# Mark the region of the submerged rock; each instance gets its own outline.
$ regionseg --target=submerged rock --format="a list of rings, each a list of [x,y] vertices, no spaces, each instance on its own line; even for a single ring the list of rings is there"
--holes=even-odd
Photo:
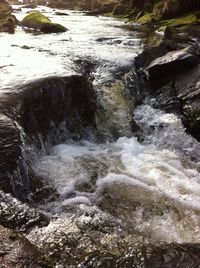
[[[53,33],[66,32],[67,30],[68,29],[61,25],[56,23],[52,23],[50,19],[41,13],[37,11],[34,11],[30,13],[20,22],[20,25],[23,27],[31,28],[46,33]]]
[[[142,267],[147,268],[154,267],[158,268],[162,267],[166,268],[179,267],[186,268],[190,267],[192,268],[199,264],[200,258],[199,250],[200,248],[199,244],[159,243],[153,243],[151,240],[149,243],[145,243],[142,238],[138,238],[135,234],[124,235],[118,226],[118,231],[112,232],[108,232],[106,229],[102,230],[97,229],[98,223],[94,226],[89,225],[85,228],[71,220],[66,218],[62,218],[51,222],[49,228],[36,229],[26,237],[39,248],[44,250],[47,257],[51,257],[55,265],[67,267],[94,268],[98,267],[101,268],[125,268]],[[83,216],[82,223],[87,224],[88,214]],[[94,218],[94,222],[99,220]],[[104,229],[102,225],[100,229]]]
[[[32,4],[29,4],[21,6],[24,8],[33,9],[34,9],[38,6],[33,4]]]
[[[45,267],[53,267],[47,259],[42,255],[41,251],[39,251],[37,247],[30,243],[31,242],[20,234],[7,228],[5,228],[0,225],[0,260],[1,266],[2,268],[7,267],[11,268],[26,267],[40,268]]]
[[[44,214],[37,210],[33,208],[31,208],[26,204],[24,204],[19,201],[11,196],[11,195],[3,193],[4,192],[0,191],[0,224],[4,226],[15,230],[26,231],[26,232],[33,228],[34,226],[38,226],[40,227],[48,225],[49,221],[48,217]]]
[[[55,14],[55,15],[62,16],[69,16],[69,14],[68,13],[56,11]]]

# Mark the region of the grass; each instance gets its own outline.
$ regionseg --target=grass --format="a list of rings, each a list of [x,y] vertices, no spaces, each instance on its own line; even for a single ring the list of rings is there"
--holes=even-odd
[[[138,19],[137,18],[137,22],[142,23],[149,23],[156,20],[156,18],[153,13],[147,13],[141,17]]]

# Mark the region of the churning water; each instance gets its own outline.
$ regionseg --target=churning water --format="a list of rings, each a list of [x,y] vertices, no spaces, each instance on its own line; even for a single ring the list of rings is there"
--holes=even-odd
[[[6,88],[10,88],[16,83],[20,83],[38,77],[57,75],[65,73],[83,72],[84,67],[92,66],[89,75],[99,96],[98,101],[104,108],[105,117],[97,115],[97,119],[101,132],[112,133],[109,129],[113,129],[113,121],[117,131],[117,139],[112,137],[103,142],[97,138],[95,134],[88,135],[88,138],[75,141],[69,135],[65,142],[51,147],[46,154],[42,153],[34,165],[36,172],[43,177],[47,185],[53,186],[58,196],[55,200],[39,205],[40,209],[48,213],[52,219],[48,227],[33,230],[27,237],[40,247],[49,247],[50,252],[60,251],[55,246],[62,248],[67,235],[75,234],[86,246],[79,228],[88,229],[92,228],[113,234],[111,238],[105,238],[100,242],[110,239],[109,246],[114,242],[114,234],[134,235],[139,239],[148,239],[158,242],[200,242],[200,167],[199,158],[200,146],[198,142],[186,133],[181,121],[174,115],[152,108],[152,100],[147,99],[145,103],[130,111],[128,103],[123,94],[124,86],[123,80],[126,73],[131,76],[135,56],[141,51],[142,40],[138,33],[129,31],[122,28],[123,22],[109,18],[84,16],[80,13],[67,11],[68,16],[55,16],[53,10],[46,8],[42,11],[53,20],[66,26],[70,31],[60,34],[42,35],[34,35],[18,29],[14,36],[1,34],[1,83]],[[133,135],[128,126],[132,116],[143,133],[142,143]],[[24,16],[27,10],[23,9],[22,13],[16,15],[20,19]]]

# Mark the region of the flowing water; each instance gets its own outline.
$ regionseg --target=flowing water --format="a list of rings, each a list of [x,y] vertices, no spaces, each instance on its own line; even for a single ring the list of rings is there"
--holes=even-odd
[[[137,32],[125,29],[123,21],[102,17],[89,17],[77,12],[67,11],[68,16],[55,16],[53,9],[38,7],[53,20],[66,26],[69,30],[65,33],[49,35],[26,33],[19,27],[15,35],[1,34],[1,75],[0,80],[4,90],[9,90],[16,84],[20,84],[38,77],[66,74],[81,73],[87,73],[97,93],[97,98],[102,110],[96,115],[97,127],[97,132],[104,134],[102,139],[90,130],[86,139],[74,140],[72,135],[66,130],[65,142],[49,147],[47,152],[41,152],[34,164],[35,172],[44,178],[46,184],[55,188],[57,198],[37,206],[50,216],[52,222],[46,227],[33,229],[27,236],[33,243],[47,251],[50,255],[57,256],[59,264],[63,263],[60,259],[69,259],[74,255],[80,255],[80,251],[85,253],[96,251],[99,245],[114,254],[120,250],[115,248],[122,235],[125,237],[121,244],[126,242],[128,246],[134,244],[136,240],[157,242],[200,243],[200,146],[198,142],[185,132],[183,125],[178,117],[153,108],[153,100],[147,97],[142,104],[133,109],[133,105],[126,96],[126,81],[134,78],[134,58],[142,49],[143,36]],[[131,130],[130,123],[133,117],[143,135],[142,140],[135,137]],[[22,18],[28,10],[24,8],[21,13],[16,13],[18,20]],[[79,267],[70,265],[65,267]]]

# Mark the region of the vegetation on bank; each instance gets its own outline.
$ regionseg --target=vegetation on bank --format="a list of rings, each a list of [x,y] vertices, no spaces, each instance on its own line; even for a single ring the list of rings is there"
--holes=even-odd
[[[181,32],[182,31],[186,31],[192,27],[193,29],[200,24],[200,0],[147,0],[121,0],[119,4],[115,6],[112,12],[105,15],[107,15],[125,19],[128,21],[136,22],[140,24],[153,25],[157,27],[157,29],[164,26],[171,27],[175,31]]]

